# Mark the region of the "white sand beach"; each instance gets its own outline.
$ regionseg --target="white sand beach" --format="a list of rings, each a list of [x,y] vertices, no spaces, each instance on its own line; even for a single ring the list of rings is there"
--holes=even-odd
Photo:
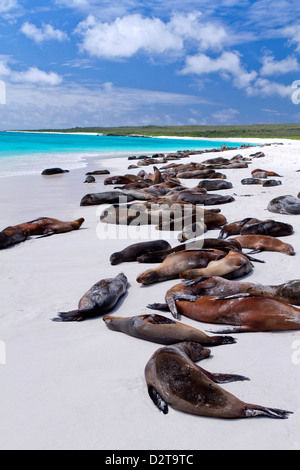
[[[76,309],[81,296],[96,282],[123,272],[129,279],[130,287],[113,312],[121,316],[132,316],[150,312],[146,304],[163,301],[167,288],[177,284],[178,280],[163,282],[144,287],[136,282],[137,275],[152,266],[134,262],[111,266],[109,259],[111,254],[139,240],[114,237],[115,227],[99,223],[99,215],[106,206],[80,207],[80,200],[87,193],[111,190],[111,186],[102,185],[106,176],[98,176],[96,184],[84,184],[86,171],[108,169],[112,175],[139,172],[127,169],[130,163],[127,158],[99,158],[86,159],[87,166],[62,175],[47,177],[36,175],[0,179],[0,229],[41,217],[51,217],[67,221],[85,217],[85,222],[80,230],[44,238],[33,237],[25,242],[0,252],[1,266],[1,285],[0,340],[6,351],[6,364],[0,364],[1,391],[0,422],[0,448],[27,450],[215,450],[241,449],[294,450],[299,449],[300,429],[300,331],[234,334],[236,344],[214,347],[210,358],[201,363],[202,367],[212,372],[233,373],[250,377],[250,381],[229,383],[221,386],[245,402],[293,411],[287,420],[263,418],[228,420],[198,417],[176,411],[170,407],[168,415],[164,415],[155,407],[148,395],[144,374],[145,365],[159,345],[108,330],[101,318],[81,322],[59,323],[50,321],[60,312]],[[265,152],[265,157],[257,159],[247,169],[231,169],[224,171],[233,188],[218,193],[235,195],[235,202],[218,206],[229,222],[251,217],[276,220],[292,224],[295,232],[282,240],[295,246],[296,256],[267,252],[254,255],[266,263],[255,263],[254,271],[246,280],[273,285],[299,278],[300,250],[300,216],[276,214],[266,211],[269,201],[279,195],[298,195],[300,188],[300,141],[244,139],[249,142],[274,144],[256,149]],[[282,185],[273,187],[243,186],[240,179],[250,177],[254,166],[282,174]],[[217,325],[205,324],[181,317],[182,322],[204,331],[218,329]],[[222,157],[231,157],[239,153],[246,157],[253,152],[253,148],[223,151]],[[221,154],[211,153],[191,156],[183,162],[200,162]],[[145,236],[161,237],[154,228],[142,227]],[[207,231],[206,237],[218,238],[217,231]],[[183,184],[194,187],[197,180],[184,180]],[[131,236],[126,226],[119,233]]]

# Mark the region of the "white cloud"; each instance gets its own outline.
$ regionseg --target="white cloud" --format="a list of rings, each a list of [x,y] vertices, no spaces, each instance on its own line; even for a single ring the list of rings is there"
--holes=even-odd
[[[291,72],[299,70],[300,66],[296,58],[294,57],[287,57],[282,60],[276,61],[272,55],[266,55],[262,60],[263,65],[259,73],[264,76],[281,75]]]
[[[9,58],[0,58],[0,77],[8,83],[21,83],[25,84],[27,83],[39,85],[47,85],[54,86],[59,85],[62,81],[62,77],[54,72],[46,72],[35,67],[31,67],[24,71],[20,71],[12,70],[8,64]]]
[[[286,85],[263,78],[258,78],[255,83],[248,87],[246,91],[249,96],[255,96],[259,95],[264,97],[273,96],[279,96],[282,98],[290,98],[294,90],[293,90],[291,86]]]
[[[19,6],[17,0],[0,0],[0,13],[6,13],[12,10],[17,8]]]
[[[298,24],[294,24],[296,25],[293,25],[286,27],[282,30],[282,34],[289,38],[291,44],[296,44],[296,49],[299,53],[300,51],[300,25]]]
[[[240,55],[236,52],[223,52],[218,58],[212,58],[202,53],[192,56],[188,56],[186,59],[186,64],[184,68],[180,73],[185,75],[188,74],[193,74],[200,75],[214,73],[220,73],[224,79],[232,78],[234,86],[238,88],[245,88],[256,78],[257,74],[255,71],[247,72],[242,65]]]
[[[48,24],[43,24],[41,28],[37,28],[37,26],[29,22],[25,22],[21,27],[21,31],[23,34],[37,43],[41,43],[45,41],[54,40],[62,41],[68,39],[68,37],[66,33],[57,29],[54,29],[52,25]]]
[[[212,117],[214,121],[214,123],[219,124],[231,124],[235,122],[235,120],[236,116],[241,113],[237,109],[231,108],[226,108],[228,109],[223,109],[216,112],[212,114]]]

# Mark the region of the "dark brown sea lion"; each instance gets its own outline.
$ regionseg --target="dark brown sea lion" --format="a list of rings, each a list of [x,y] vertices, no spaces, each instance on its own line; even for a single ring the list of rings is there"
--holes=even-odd
[[[137,282],[146,285],[171,279],[175,279],[179,277],[180,273],[189,268],[204,267],[208,265],[213,260],[217,260],[222,258],[226,255],[224,252],[217,250],[185,250],[176,253],[172,253],[166,257],[164,261],[157,267],[146,271],[140,274],[137,278]]]
[[[76,321],[82,321],[90,318],[94,318],[108,313],[117,303],[122,296],[127,292],[128,284],[127,277],[122,273],[116,276],[117,277],[102,280],[97,283],[87,292],[84,295],[80,300],[77,310],[66,312],[60,312],[57,318],[54,318],[53,321],[63,322]]]
[[[198,183],[197,188],[203,188],[207,190],[208,191],[212,191],[226,189],[230,189],[233,187],[232,183],[227,181],[223,180],[220,181],[219,179],[215,180],[211,179],[209,180],[204,180]]]
[[[186,279],[194,279],[200,276],[219,276],[224,277],[227,279],[236,279],[248,274],[253,271],[253,266],[247,256],[237,251],[230,251],[226,256],[210,262],[206,267],[200,268],[191,268],[187,270],[183,270],[180,274],[180,277]]]
[[[221,232],[220,230],[219,238],[223,239],[229,236],[238,235],[248,235],[252,234],[273,236],[274,237],[285,236],[289,235],[293,233],[293,227],[292,225],[279,222],[269,219],[262,221],[258,219],[252,218],[247,218],[240,221],[228,224],[222,227]]]
[[[262,184],[262,181],[258,178],[246,178],[241,180],[241,184],[246,185],[255,185]]]
[[[106,175],[111,173],[107,170],[94,170],[96,171],[88,172],[87,171],[86,176],[93,175]]]
[[[141,315],[130,317],[118,317],[114,315],[107,315],[102,318],[109,329],[115,331],[122,332],[131,336],[156,343],[167,345],[187,341],[192,341],[200,344],[204,346],[214,346],[235,343],[235,339],[227,336],[209,336],[200,330],[184,324],[180,323],[158,314],[152,314],[148,315]]]
[[[167,241],[159,239],[160,240],[155,240],[146,242],[142,242],[130,245],[121,251],[112,254],[110,258],[111,265],[116,265],[125,262],[136,261],[138,257],[144,254],[148,254],[156,251],[165,250],[171,249],[171,245]]]
[[[183,412],[201,416],[227,419],[246,418],[261,416],[284,419],[292,412],[245,403],[219,386],[218,383],[226,383],[230,381],[246,379],[238,376],[223,374],[212,374],[194,363],[210,356],[210,352],[197,343],[185,342],[178,344],[163,347],[156,351],[147,363],[145,370],[145,377],[149,395],[154,403],[164,414],[168,414],[168,406]]]
[[[27,231],[28,236],[33,236],[37,235],[42,236],[49,236],[55,234],[68,232],[79,229],[85,220],[83,217],[74,221],[66,222],[51,218],[46,218],[42,217],[32,221],[24,223],[19,225],[8,227],[2,231],[5,235],[10,236],[23,230]]]
[[[297,198],[291,195],[284,195],[286,196],[281,196],[277,197],[270,201],[267,208],[270,212],[285,214],[294,214],[292,215],[300,214],[300,200]]]
[[[49,169],[45,169],[41,174],[46,176],[60,174],[67,173],[70,171],[68,170],[64,170],[60,168],[53,168]]]
[[[80,206],[100,205],[103,204],[113,204],[121,202],[119,201],[126,202],[132,202],[136,198],[126,193],[115,191],[108,191],[110,192],[94,193],[88,194],[83,197],[80,203]]]
[[[89,177],[88,175],[84,182],[85,183],[95,183],[96,181],[96,179],[92,176],[90,175]]]
[[[234,238],[241,244],[242,248],[246,248],[254,250],[254,254],[263,251],[272,251],[284,253],[290,255],[295,255],[294,249],[292,245],[285,243],[278,239],[274,237],[265,235],[244,235]]]
[[[273,180],[267,180],[262,183],[262,186],[265,187],[271,187],[275,186],[282,185],[282,182],[279,180],[275,180],[271,179]]]
[[[280,177],[282,176],[277,173],[273,171],[269,171],[261,169],[255,169],[251,171],[252,176],[253,174],[258,172],[262,172],[267,174],[267,176],[272,177]]]
[[[10,235],[5,234],[4,232],[0,232],[0,250],[3,249],[7,248],[16,244],[26,241],[29,235],[29,233],[27,229],[23,229],[25,230],[17,231],[15,232]]]
[[[228,329],[220,329],[214,333],[231,333],[254,332],[272,331],[295,330],[300,330],[300,309],[279,299],[273,297],[261,296],[253,296],[247,293],[243,293],[229,296],[203,296],[191,302],[182,300],[176,302],[178,313],[201,322],[216,324],[222,324],[233,325]]]
[[[127,174],[129,175],[123,175],[125,176],[119,175],[115,176],[106,178],[104,181],[105,186],[106,185],[115,184],[124,184],[131,183],[137,181],[139,181],[141,178],[136,175],[131,175]]]
[[[224,239],[230,236],[237,235],[239,235],[241,231],[242,227],[248,224],[253,224],[258,222],[262,222],[258,219],[254,218],[245,218],[245,219],[227,224],[223,226],[220,232],[219,237],[220,239]]]

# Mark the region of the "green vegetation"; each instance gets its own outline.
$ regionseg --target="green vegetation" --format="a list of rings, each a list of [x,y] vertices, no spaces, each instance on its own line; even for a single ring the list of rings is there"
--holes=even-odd
[[[156,126],[152,125],[139,127],[90,127],[84,128],[78,127],[70,129],[48,129],[38,130],[41,132],[63,132],[68,133],[85,132],[98,134],[123,136],[134,135],[157,136],[182,136],[210,138],[243,137],[247,138],[251,137],[268,138],[279,138],[300,139],[300,124],[256,124],[254,125],[239,125],[217,126]]]

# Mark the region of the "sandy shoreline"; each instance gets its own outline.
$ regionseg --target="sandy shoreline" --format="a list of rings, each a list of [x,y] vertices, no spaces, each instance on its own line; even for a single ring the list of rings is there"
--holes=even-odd
[[[109,255],[135,242],[129,239],[114,239],[114,226],[108,227],[107,239],[104,223],[97,232],[99,210],[96,206],[80,207],[80,200],[87,193],[108,190],[103,184],[104,177],[98,177],[95,185],[83,184],[86,171],[109,169],[112,175],[140,171],[127,169],[130,161],[123,159],[89,157],[86,161],[87,167],[49,178],[35,175],[1,179],[0,192],[0,224],[1,228],[43,216],[69,220],[85,217],[85,222],[80,231],[30,241],[0,252],[2,262],[1,279],[2,304],[0,340],[6,345],[6,365],[0,365],[1,386],[0,449],[90,449],[117,450],[162,449],[166,450],[221,449],[298,449],[300,433],[299,366],[292,361],[296,341],[300,341],[300,332],[254,333],[235,335],[238,343],[212,349],[212,357],[203,363],[203,367],[213,372],[226,372],[249,376],[251,381],[228,384],[223,387],[244,401],[294,411],[288,420],[271,420],[266,418],[228,421],[191,416],[172,410],[165,416],[156,409],[148,396],[144,378],[144,368],[150,357],[159,346],[108,330],[101,318],[80,323],[56,323],[49,321],[59,312],[76,308],[79,298],[96,282],[124,271],[130,282],[128,293],[115,310],[119,315],[128,316],[149,313],[146,304],[163,301],[166,290],[175,284],[177,280],[141,287],[136,281],[137,275],[149,267],[134,262],[110,266]],[[295,233],[283,240],[294,245],[296,256],[292,257],[277,253],[262,253],[255,256],[266,262],[256,265],[249,281],[276,284],[299,277],[300,234],[300,216],[272,214],[266,210],[268,202],[274,197],[287,194],[297,196],[299,189],[300,142],[283,139],[255,139],[255,143],[283,142],[284,144],[263,147],[266,158],[256,160],[257,167],[275,171],[283,176],[282,185],[268,188],[241,185],[241,179],[250,176],[252,168],[226,170],[227,180],[233,182],[233,190],[224,190],[220,194],[235,194],[235,202],[219,206],[229,222],[252,216],[265,220],[269,218],[293,224]],[[215,325],[209,325],[182,318],[183,322],[203,330],[217,329]],[[254,149],[237,149],[223,152],[222,156],[249,155]],[[189,161],[202,161],[209,157],[205,154],[190,156]],[[218,231],[208,231],[206,237],[218,237]],[[195,180],[184,180],[184,185],[195,186]],[[143,227],[144,235],[149,236],[148,227]],[[243,139],[227,139],[233,142]]]

